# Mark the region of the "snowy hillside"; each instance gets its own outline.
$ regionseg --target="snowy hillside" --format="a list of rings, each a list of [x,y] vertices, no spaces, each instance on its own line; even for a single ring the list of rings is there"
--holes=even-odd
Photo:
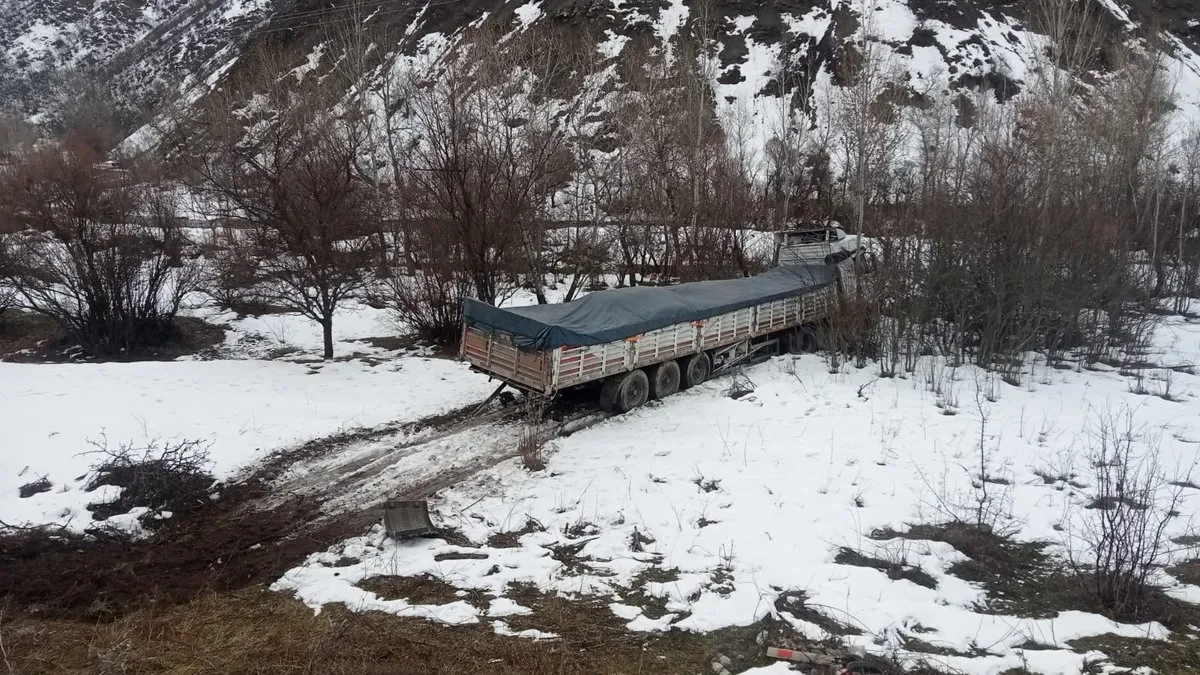
[[[34,118],[57,111],[63,102],[54,87],[71,74],[87,75],[91,83],[106,86],[132,110],[180,95],[180,88],[203,82],[238,56],[249,41],[283,36],[287,45],[330,55],[335,51],[319,45],[355,22],[381,29],[400,51],[408,53],[446,44],[432,36],[451,37],[483,17],[529,23],[552,22],[604,39],[602,49],[612,56],[631,40],[662,44],[678,33],[687,21],[701,20],[720,47],[714,72],[721,111],[749,123],[754,137],[766,138],[778,112],[781,81],[787,79],[793,103],[798,103],[796,88],[808,89],[809,102],[819,108],[828,102],[830,83],[839,83],[839,47],[866,38],[879,43],[881,60],[919,97],[939,97],[953,91],[989,91],[1006,101],[1034,83],[1051,41],[1031,27],[1032,5],[1024,3],[928,2],[896,0],[808,2],[719,3],[709,7],[683,2],[565,0],[529,2],[494,0],[463,3],[394,1],[344,2],[314,7],[257,0],[147,0],[139,2],[103,2],[6,0],[0,4],[0,101]],[[1200,24],[1191,1],[1177,3],[1150,15],[1117,0],[1105,0],[1100,5],[1104,24],[1132,44],[1148,19],[1166,28],[1161,45],[1167,54],[1165,66],[1187,118],[1200,118]]]
[[[12,109],[38,121],[61,110],[61,106],[82,87],[109,88],[115,100],[134,111],[163,95],[171,97],[178,86],[196,78],[203,79],[236,56],[252,29],[260,23],[271,4],[268,0],[141,0],[130,2],[115,0],[5,0],[0,3],[0,109]]]

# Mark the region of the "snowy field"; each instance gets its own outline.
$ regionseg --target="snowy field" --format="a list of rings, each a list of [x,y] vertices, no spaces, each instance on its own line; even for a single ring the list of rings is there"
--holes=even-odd
[[[361,358],[320,362],[321,336],[317,324],[292,314],[239,318],[201,308],[190,313],[232,326],[213,360],[190,359],[165,362],[46,364],[0,363],[0,427],[6,430],[0,446],[0,520],[10,524],[51,523],[82,529],[92,523],[86,505],[102,495],[84,491],[90,467],[99,460],[90,442],[106,442],[111,449],[126,443],[140,448],[153,441],[197,439],[207,442],[214,475],[225,478],[273,451],[328,434],[391,422],[406,422],[446,411],[487,396],[492,386],[457,361],[429,357],[418,351],[401,353],[378,348],[358,340],[373,337],[393,337],[399,332],[387,313],[357,305],[338,315],[336,354]],[[44,477],[51,481],[51,491],[20,499],[18,487]]]
[[[832,374],[820,356],[781,357],[746,371],[756,391],[735,401],[726,395],[727,377],[551,443],[547,470],[531,474],[513,460],[437,496],[435,522],[463,533],[473,546],[454,546],[443,540],[390,541],[377,530],[310,559],[275,584],[318,609],[327,602],[456,624],[487,622],[499,633],[511,631],[505,617],[529,611],[505,596],[510,583],[525,582],[559,594],[599,594],[611,598],[611,610],[634,631],[705,630],[753,623],[775,612],[811,639],[827,637],[821,627],[776,609],[775,598],[797,590],[830,618],[861,628],[864,635],[846,639],[874,650],[922,658],[956,671],[993,674],[1022,666],[1039,673],[1078,673],[1090,656],[1069,650],[1066,641],[1103,633],[1167,639],[1170,631],[1156,623],[1124,626],[1092,613],[1064,612],[1052,619],[1026,619],[980,612],[983,589],[947,574],[947,568],[965,557],[943,542],[870,538],[872,531],[947,520],[955,506],[972,502],[981,441],[987,450],[989,474],[1009,484],[991,486],[1005,495],[1000,524],[1017,532],[1017,539],[1049,541],[1057,553],[1080,531],[1094,476],[1081,455],[1103,419],[1114,414],[1128,418],[1139,430],[1139,450],[1157,449],[1165,473],[1183,478],[1200,453],[1200,378],[1177,370],[1152,369],[1140,395],[1132,378],[1110,370],[1057,370],[1035,365],[1021,386],[1005,384],[969,367],[949,368],[929,359],[909,379],[880,379],[871,367]],[[355,583],[376,575],[430,575],[464,590],[481,589],[494,598],[483,610],[464,601],[432,606],[378,598]],[[1170,367],[1195,363],[1200,355],[1200,323],[1170,317],[1157,332],[1155,360]],[[934,589],[833,560],[843,548],[921,568],[936,581]],[[643,584],[643,592],[666,599],[667,615],[649,617],[625,593],[649,569],[672,581]],[[1191,533],[1200,494],[1188,489],[1168,535]],[[910,637],[963,656],[910,654],[901,646]],[[524,531],[514,549],[486,545],[496,533]],[[582,565],[564,565],[552,551],[577,544]],[[1161,575],[1178,597],[1196,597],[1200,590]],[[476,559],[446,559],[445,553],[486,554]],[[929,392],[930,378],[942,381],[940,395]],[[1067,483],[1041,476],[1076,476]]]
[[[999,522],[1019,539],[1047,541],[1060,554],[1081,529],[1095,476],[1081,456],[1104,418],[1123,415],[1138,429],[1139,450],[1157,450],[1169,478],[1185,478],[1200,456],[1200,377],[1190,374],[1200,359],[1200,322],[1172,316],[1163,320],[1141,381],[1112,369],[1056,369],[1032,362],[1019,386],[974,369],[926,358],[908,378],[880,379],[875,366],[832,373],[820,356],[780,357],[745,371],[755,391],[734,400],[729,376],[550,443],[547,470],[531,474],[511,459],[438,493],[432,501],[435,523],[466,538],[391,542],[377,529],[319,554],[282,576],[274,586],[317,609],[330,602],[453,624],[484,624],[499,633],[554,640],[551,634],[511,628],[512,618],[531,611],[506,595],[513,583],[530,583],[555,594],[600,594],[631,631],[709,631],[775,616],[814,640],[829,636],[820,626],[778,608],[775,600],[802,591],[807,606],[863,632],[846,640],[875,651],[927,659],[952,671],[993,674],[1021,666],[1038,673],[1078,672],[1088,658],[1065,644],[1076,638],[1107,633],[1167,640],[1171,632],[1157,622],[1132,626],[1074,610],[1038,620],[981,612],[984,590],[946,572],[965,556],[941,542],[871,537],[877,531],[945,521],[975,498],[981,442],[1003,506]],[[202,356],[167,362],[39,365],[0,363],[0,425],[7,430],[0,458],[0,519],[10,524],[55,523],[81,529],[91,522],[85,505],[103,495],[83,491],[91,464],[88,441],[141,445],[158,438],[208,440],[215,475],[228,477],[276,450],[339,431],[418,419],[483,399],[493,385],[460,363],[414,350],[390,350],[365,340],[399,333],[388,313],[355,305],[335,323],[337,360],[321,363],[318,327],[291,314],[241,318],[198,307],[192,313],[229,326],[224,344]],[[389,458],[376,480],[345,494],[372,500],[430,468],[431,459],[488,467],[499,456],[485,446],[514,442],[516,427],[482,427],[464,436],[434,440],[419,454],[369,444],[306,470],[312,473],[366,456]],[[484,608],[465,600],[433,606],[381,598],[357,586],[364,578],[430,575],[464,591],[481,590],[491,598]],[[846,550],[917,567],[934,579],[933,589],[834,559]],[[1169,536],[1192,533],[1200,491],[1187,489]],[[1159,580],[1175,597],[1196,600],[1200,590],[1162,574]],[[52,490],[22,499],[17,488],[45,475]],[[911,638],[958,655],[904,651]],[[630,588],[665,603],[666,614],[649,610]],[[520,532],[513,547],[488,545],[496,534]],[[576,564],[565,565],[554,552],[577,546]]]

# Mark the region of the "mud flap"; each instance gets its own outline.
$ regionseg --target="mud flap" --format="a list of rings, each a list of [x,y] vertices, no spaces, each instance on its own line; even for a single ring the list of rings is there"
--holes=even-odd
[[[383,523],[386,533],[390,537],[400,539],[420,536],[433,533],[435,529],[429,517],[428,506],[426,500],[389,500],[384,502],[383,513]]]

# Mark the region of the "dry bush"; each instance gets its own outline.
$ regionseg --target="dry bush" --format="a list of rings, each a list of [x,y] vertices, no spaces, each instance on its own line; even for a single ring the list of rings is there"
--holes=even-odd
[[[243,314],[254,314],[253,309],[260,304],[255,292],[256,274],[255,262],[248,246],[238,245],[237,231],[227,228],[225,230],[214,234],[214,242],[207,253],[208,271],[203,287],[204,292],[221,308]]]
[[[1118,616],[1141,617],[1151,596],[1153,572],[1167,560],[1169,542],[1166,530],[1172,519],[1177,517],[1186,478],[1169,481],[1160,462],[1157,437],[1152,431],[1135,426],[1131,410],[1107,410],[1098,414],[1088,434],[1085,456],[1095,472],[1092,500],[1086,507],[1082,527],[1068,542],[1070,563],[1088,583],[1088,587],[1102,607]]]
[[[25,156],[0,177],[9,196],[4,204],[9,233],[1,236],[0,284],[9,285],[19,305],[53,319],[71,339],[93,354],[118,354],[164,343],[178,336],[174,320],[184,297],[199,286],[200,267],[175,218],[175,203],[169,194],[156,188],[157,170],[144,164],[121,169],[100,166],[101,157],[82,146],[67,145],[48,148]]]
[[[934,353],[1001,371],[1010,382],[1020,382],[1022,355],[1033,350],[1046,353],[1052,361],[1075,355],[1087,361],[1118,360],[1142,350],[1154,322],[1152,299],[1161,292],[1165,250],[1179,248],[1170,243],[1162,206],[1172,192],[1166,132],[1168,93],[1152,56],[1117,60],[1118,70],[1097,87],[1085,92],[1069,84],[1074,78],[1031,86],[1021,101],[999,105],[989,95],[963,95],[958,101],[911,109],[907,121],[917,140],[915,161],[894,172],[889,192],[875,197],[881,260],[870,289],[882,321],[876,323],[884,375],[908,371],[919,353]],[[1088,53],[1067,65],[1075,76],[1085,72]]]
[[[518,442],[518,452],[524,466],[528,471],[535,472],[544,470],[546,466],[543,449],[548,439],[548,435],[542,425],[544,418],[545,406],[544,402],[531,398],[524,403],[524,421]]]
[[[116,448],[109,448],[106,438],[92,443],[93,452],[101,457],[93,466],[86,490],[93,491],[102,486],[117,486],[123,490],[114,501],[88,504],[88,509],[98,521],[141,507],[150,510],[141,519],[144,525],[151,527],[158,521],[153,517],[164,512],[184,514],[204,507],[210,500],[209,494],[215,482],[209,470],[208,443],[197,440],[187,440],[163,442],[153,441],[141,448],[125,442]]]
[[[11,153],[17,153],[27,150],[37,140],[38,134],[36,129],[25,120],[24,116],[9,111],[0,111],[0,160]]]
[[[415,332],[418,337],[433,344],[447,346],[456,345],[462,337],[463,323],[463,298],[471,294],[471,283],[459,269],[443,261],[437,261],[409,273],[397,271],[382,281],[384,291],[378,298],[382,305],[390,308],[403,326]]]
[[[853,359],[857,365],[864,365],[867,359],[874,358],[878,352],[876,341],[877,337],[871,327],[876,323],[875,310],[867,300],[844,293],[817,328],[817,341],[821,348],[825,350],[831,372],[839,372],[843,358]]]

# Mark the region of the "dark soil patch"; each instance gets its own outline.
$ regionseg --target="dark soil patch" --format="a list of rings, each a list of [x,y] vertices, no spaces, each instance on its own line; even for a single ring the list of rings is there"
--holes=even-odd
[[[933,644],[924,640],[909,636],[902,638],[902,645],[905,650],[924,654],[928,654],[947,657],[950,656],[970,658],[984,656],[988,654],[985,650],[977,650],[969,652]],[[904,673],[906,673],[910,671],[898,671]]]
[[[523,527],[517,530],[512,531],[495,533],[486,542],[486,547],[497,548],[515,548],[520,546],[520,538],[525,535],[536,532],[542,532],[546,530],[539,522],[533,519],[528,519]]]
[[[41,493],[47,492],[51,489],[52,484],[45,476],[34,481],[21,485],[18,489],[19,498],[28,498]]]
[[[1046,471],[1033,471],[1034,475],[1042,479],[1046,485],[1064,484],[1076,489],[1083,489],[1087,486],[1075,480],[1078,477],[1074,474],[1067,474],[1063,475],[1051,473]]]
[[[1066,643],[1078,651],[1098,650],[1107,655],[1113,664],[1127,668],[1152,667],[1155,672],[1174,675],[1200,674],[1200,639],[1193,633],[1177,634],[1169,641],[1122,637],[1110,634],[1073,640]]]
[[[941,525],[918,525],[905,532],[877,532],[872,535],[883,540],[898,537],[946,542],[971,558],[951,567],[949,573],[965,580],[980,583],[988,593],[988,603],[979,611],[1035,618],[1052,618],[1064,611],[1075,610],[1102,614],[1119,621],[1132,622],[1159,621],[1174,633],[1170,642],[1105,635],[1069,643],[1076,650],[1096,649],[1112,656],[1115,664],[1130,668],[1147,666],[1163,673],[1195,673],[1200,658],[1200,606],[1177,600],[1156,589],[1149,590],[1133,616],[1115,616],[1099,605],[1086,577],[1075,574],[1066,563],[1046,554],[1043,544],[1018,542],[959,523]],[[1200,560],[1185,563],[1184,574],[1200,574]]]
[[[1200,585],[1200,559],[1193,559],[1181,563],[1167,569],[1167,572],[1183,583],[1196,585]]]
[[[786,590],[775,588],[778,593],[775,602],[776,611],[789,613],[794,617],[811,623],[821,628],[832,636],[863,635],[863,631],[857,627],[834,618],[829,615],[835,612],[830,608],[811,605],[808,601],[806,594],[800,590]],[[795,645],[778,645],[792,649]],[[841,646],[839,641],[834,640],[834,646]]]
[[[235,313],[240,318],[288,314],[295,311],[286,307],[254,299],[240,298],[221,303],[221,308]]]
[[[477,591],[460,596],[458,589],[443,581],[428,575],[412,577],[385,575],[365,579],[356,584],[359,588],[373,593],[383,600],[394,600],[403,599],[413,604],[434,605],[442,605],[464,600],[480,608],[485,608],[488,604],[483,599],[483,594]]]
[[[937,583],[933,577],[919,568],[868,556],[848,548],[841,548],[835,559],[835,563],[875,569],[882,571],[892,580],[907,580],[920,586],[931,589],[936,589]]]
[[[1105,496],[1094,499],[1084,507],[1090,509],[1111,510],[1116,508],[1123,504],[1128,507],[1137,510],[1143,510],[1148,507],[1144,504],[1138,503],[1128,498],[1120,497]]]
[[[356,340],[356,342],[360,342],[382,350],[391,351],[398,351],[416,349],[419,345],[418,340],[413,336],[383,336],[379,337],[369,337]]]
[[[25,363],[106,362],[161,361],[202,354],[224,341],[226,327],[211,324],[194,317],[178,317],[174,320],[172,334],[164,343],[155,346],[143,348],[131,353],[107,356],[87,356],[81,348],[71,343],[55,322],[42,315],[26,311],[8,310],[0,315],[0,360]]]
[[[653,583],[670,583],[679,580],[679,574],[677,569],[667,569],[651,566],[644,570],[635,577],[626,591],[622,593],[623,602],[639,607],[643,610],[644,615],[652,619],[660,618],[668,613],[666,606],[667,600],[664,596],[650,594],[647,590],[647,585]]]
[[[0,531],[0,595],[15,612],[34,617],[93,620],[111,620],[153,603],[163,606],[186,602],[212,591],[224,591],[273,582],[282,571],[301,563],[307,555],[361,532],[370,520],[356,519],[318,525],[316,505],[296,498],[265,512],[248,506],[267,493],[261,481],[222,486],[219,497],[204,508],[178,514],[162,523],[152,537],[136,541],[102,531],[90,536],[40,529],[9,529]]]
[[[512,585],[505,595],[519,604],[532,610],[532,614],[505,618],[513,630],[533,629],[560,635],[560,641],[542,644],[548,649],[568,648],[590,654],[596,664],[595,669],[581,672],[627,673],[642,672],[681,673],[688,672],[713,672],[711,664],[723,655],[729,662],[728,671],[739,672],[752,667],[770,665],[758,640],[768,644],[808,644],[784,623],[767,619],[751,626],[724,629],[705,634],[674,630],[658,633],[629,632],[625,627],[626,620],[615,616],[608,607],[609,599],[584,596],[569,598],[548,594],[528,585]],[[631,652],[642,655],[633,663],[626,660]]]
[[[989,604],[980,611],[1040,618],[1054,617],[1062,609],[1082,609],[1073,584],[1061,584],[1062,567],[1044,553],[1045,544],[1016,542],[965,524],[951,523],[942,525],[916,525],[905,532],[879,531],[872,533],[872,538],[879,539],[905,538],[915,540],[939,541],[949,544],[970,558],[951,567],[947,572],[962,579],[982,584],[988,590]]]
[[[23,362],[35,362],[43,360],[37,356],[54,347],[60,347],[63,341],[63,333],[53,321],[39,314],[21,310],[9,309],[0,314],[0,360]]]

